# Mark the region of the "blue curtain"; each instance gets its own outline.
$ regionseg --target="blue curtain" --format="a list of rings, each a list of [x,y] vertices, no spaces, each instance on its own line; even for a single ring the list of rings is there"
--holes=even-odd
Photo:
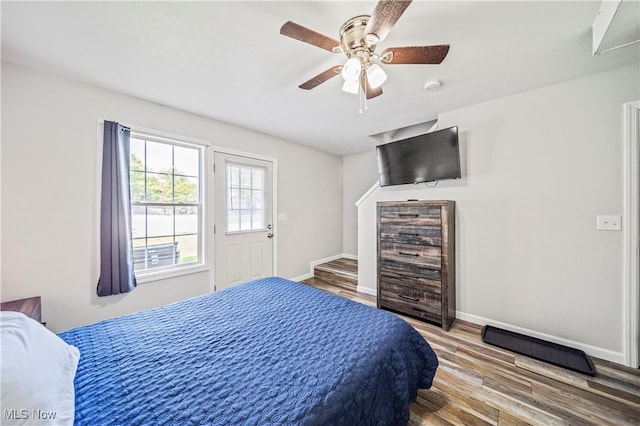
[[[132,291],[136,286],[134,271],[132,239],[130,186],[130,130],[115,122],[105,121],[103,143],[100,242],[100,256],[101,260],[100,275],[97,287],[97,296],[108,296]]]

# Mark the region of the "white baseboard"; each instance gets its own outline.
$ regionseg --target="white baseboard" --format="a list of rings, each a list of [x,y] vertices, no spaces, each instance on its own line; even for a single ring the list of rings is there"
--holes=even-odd
[[[310,262],[310,273],[312,278],[314,275],[314,270],[315,266],[342,258],[345,258],[353,260],[357,260],[357,256],[349,254],[342,253],[340,254],[334,255],[329,257],[313,261]]]
[[[518,333],[582,350],[589,355],[594,357],[624,365],[625,361],[625,354],[621,352],[617,352],[602,348],[584,344],[574,341],[543,333],[517,326],[458,311],[455,316],[459,319],[480,325],[490,325]],[[296,281],[302,281],[314,277],[314,268],[316,265],[332,261],[341,258],[347,258],[357,260],[357,256],[345,254],[336,255],[310,262],[310,272],[306,274],[290,279]],[[355,291],[373,296],[377,296],[377,290],[371,288],[358,285]]]
[[[352,260],[358,260],[358,256],[353,254],[344,253],[339,256],[340,257]]]
[[[312,273],[306,273],[308,274],[301,275],[293,278],[289,278],[289,280],[299,282],[313,277],[315,275]]]
[[[301,275],[294,278],[290,278],[290,280],[295,281],[302,281],[306,279],[313,278],[314,276],[314,269],[317,265],[339,259],[344,258],[353,260],[357,260],[357,255],[343,253],[327,257],[322,259],[316,260],[310,262],[310,272],[306,274]]]
[[[356,289],[357,292],[367,294],[373,296],[377,296],[377,290],[375,289],[371,289],[371,288],[358,285]]]
[[[457,311],[456,316],[458,319],[481,325],[490,325],[514,332],[537,338],[582,350],[586,353],[591,356],[621,364],[624,364],[625,359],[624,354],[620,352],[616,352],[606,349],[584,344],[570,340],[547,334],[538,332],[521,327],[497,321],[492,320],[463,312]]]
[[[317,265],[335,260],[342,258],[348,258],[346,259],[356,260],[358,259],[357,255],[344,253],[317,260],[310,262],[310,272],[306,274],[290,279],[293,281],[302,281],[314,277],[314,269]],[[373,296],[377,296],[377,290],[366,287],[360,286],[358,285],[355,291]]]

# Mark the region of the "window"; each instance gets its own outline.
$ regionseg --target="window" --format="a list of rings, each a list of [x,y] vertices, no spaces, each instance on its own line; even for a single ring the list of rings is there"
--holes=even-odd
[[[203,178],[203,146],[132,131],[130,155],[130,179],[134,258],[134,269],[137,273],[171,270],[203,263],[203,202],[202,198]]]
[[[227,232],[262,230],[265,229],[265,178],[266,172],[265,168],[245,165],[240,165],[229,162],[226,164],[227,182]]]

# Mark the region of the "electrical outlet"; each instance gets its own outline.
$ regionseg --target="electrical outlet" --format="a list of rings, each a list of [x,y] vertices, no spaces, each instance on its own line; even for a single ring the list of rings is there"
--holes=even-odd
[[[617,231],[621,231],[621,215],[597,215],[597,230]]]

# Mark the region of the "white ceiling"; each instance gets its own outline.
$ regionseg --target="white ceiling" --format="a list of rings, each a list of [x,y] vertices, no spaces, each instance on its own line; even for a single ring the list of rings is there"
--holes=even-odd
[[[371,1],[163,2],[2,2],[2,60],[128,94],[341,155],[369,151],[379,142],[368,136],[432,120],[440,113],[640,61],[640,49],[638,44],[591,56],[591,26],[600,6],[600,1],[507,2],[417,1],[413,2],[378,49],[394,46],[451,44],[449,55],[441,65],[385,65],[388,76],[383,95],[369,101],[366,112],[359,115],[359,97],[341,92],[341,78],[335,78],[308,92],[296,86],[331,66],[343,63],[346,57],[279,35],[281,24],[290,20],[337,39],[341,23],[356,15],[372,13],[376,3]],[[426,80],[440,79],[441,89],[435,92],[422,90]]]

